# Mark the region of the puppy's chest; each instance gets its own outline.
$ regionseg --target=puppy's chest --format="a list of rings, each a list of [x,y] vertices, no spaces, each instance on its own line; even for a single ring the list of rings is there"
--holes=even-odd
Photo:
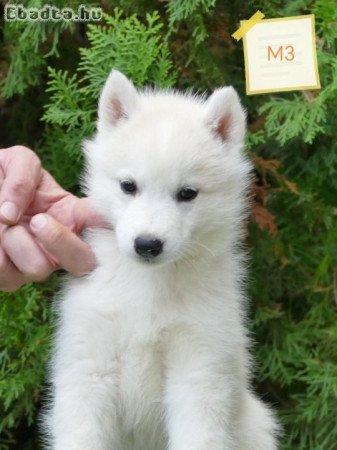
[[[167,337],[176,320],[172,311],[168,311],[162,304],[167,302],[163,295],[168,295],[159,292],[151,287],[146,285],[134,287],[134,284],[121,288],[120,282],[113,285],[106,285],[101,291],[101,297],[102,301],[99,306],[99,317],[104,317],[101,323],[97,323],[97,327],[108,327],[110,344],[113,349],[112,353],[118,368],[120,381],[132,383],[136,379],[140,380],[149,376],[151,372],[156,373],[161,372],[167,345]]]
[[[114,341],[115,351],[115,360],[118,376],[118,396],[123,409],[122,414],[126,422],[130,421],[130,425],[143,421],[144,410],[148,416],[153,415],[152,421],[158,416],[158,409],[162,408],[165,377],[165,362],[167,351],[168,336],[170,335],[170,327],[149,308],[135,308],[131,310],[127,308],[121,308],[119,316],[115,323]]]
[[[162,404],[167,365],[167,356],[172,350],[172,343],[177,332],[189,335],[189,329],[194,328],[195,314],[191,315],[189,304],[190,296],[195,302],[195,295],[188,295],[179,283],[153,277],[139,277],[134,273],[125,274],[124,270],[116,268],[113,278],[109,282],[102,276],[97,276],[93,290],[96,294],[95,298],[90,300],[89,309],[96,310],[98,320],[102,317],[102,322],[96,324],[101,334],[101,327],[108,327],[108,333],[102,332],[108,339],[106,346],[108,353],[108,358],[113,360],[121,405],[125,408],[126,416],[141,415],[141,411],[156,411],[153,415],[158,417],[158,408]]]

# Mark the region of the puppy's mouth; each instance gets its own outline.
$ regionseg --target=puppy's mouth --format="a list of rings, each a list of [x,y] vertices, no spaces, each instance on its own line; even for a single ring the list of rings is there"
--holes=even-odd
[[[163,262],[163,258],[158,257],[154,257],[140,256],[137,255],[136,260],[137,258],[137,261],[146,265],[155,265],[159,264]]]

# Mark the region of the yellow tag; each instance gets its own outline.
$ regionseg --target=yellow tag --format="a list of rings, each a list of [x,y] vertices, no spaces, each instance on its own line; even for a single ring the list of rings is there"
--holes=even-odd
[[[241,25],[239,29],[234,33],[233,32],[232,37],[238,41],[258,22],[262,20],[265,16],[262,12],[258,11],[251,17],[251,18],[246,21],[241,21]]]
[[[247,21],[241,21],[241,26],[233,36],[237,39],[243,37],[246,81],[246,91],[248,95],[274,92],[313,89],[320,89],[320,82],[317,63],[315,36],[315,20],[314,15],[308,15],[262,20],[260,11],[253,21],[254,16]]]

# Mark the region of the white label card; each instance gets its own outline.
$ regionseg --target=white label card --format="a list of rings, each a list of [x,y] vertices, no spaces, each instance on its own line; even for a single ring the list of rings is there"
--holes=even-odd
[[[272,92],[311,89],[320,89],[320,84],[316,53],[314,21],[314,15],[306,15],[276,19],[268,19],[258,22],[243,35],[244,46],[246,81],[246,90],[248,95]],[[244,26],[246,21],[240,22]]]

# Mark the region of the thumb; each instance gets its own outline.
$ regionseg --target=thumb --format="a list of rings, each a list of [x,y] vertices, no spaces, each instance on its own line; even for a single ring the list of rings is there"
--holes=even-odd
[[[83,241],[74,233],[70,229],[47,214],[37,214],[30,220],[30,229],[33,234],[48,256],[50,260],[58,265],[62,268],[76,276],[80,276],[90,272],[95,266],[95,256],[87,243]]]

